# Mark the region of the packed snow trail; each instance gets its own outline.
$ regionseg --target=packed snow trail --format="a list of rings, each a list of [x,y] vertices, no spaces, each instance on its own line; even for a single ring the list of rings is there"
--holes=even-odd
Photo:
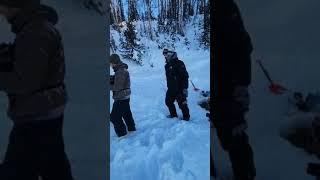
[[[320,90],[319,84],[320,80],[318,73],[320,66],[320,55],[318,50],[320,22],[312,20],[320,17],[317,7],[319,7],[320,2],[315,0],[301,1],[291,1],[287,0],[281,1],[260,1],[255,2],[247,1],[236,1],[240,8],[244,22],[252,38],[255,49],[252,61],[252,74],[253,80],[250,88],[251,100],[250,111],[248,115],[249,133],[250,141],[253,147],[257,172],[257,176],[256,180],[312,180],[316,178],[306,174],[306,166],[309,161],[320,162],[314,156],[310,156],[302,150],[295,147],[285,140],[280,137],[280,129],[286,124],[291,124],[286,117],[288,109],[288,101],[286,95],[280,96],[275,96],[269,92],[267,80],[261,70],[254,61],[257,58],[261,58],[274,80],[290,89],[306,93]],[[215,147],[216,159],[216,166],[220,175],[227,176],[232,173],[227,154],[223,151],[217,142]]]
[[[152,51],[150,59],[154,65],[154,69],[147,65],[143,67],[124,61],[129,64],[129,69],[132,85],[131,108],[136,125],[137,131],[125,138],[119,141],[114,132],[113,126],[110,127],[111,149],[111,180],[134,180],[138,179],[157,180],[200,180],[209,179],[209,143],[210,131],[208,119],[206,117],[206,112],[197,104],[200,98],[199,92],[194,92],[190,83],[188,102],[191,118],[188,123],[177,118],[171,119],[166,117],[169,113],[165,104],[166,82],[164,66],[164,59],[161,48]],[[184,61],[190,77],[196,85],[205,90],[209,90],[210,84],[210,70],[209,51],[186,50],[181,48],[177,48],[178,57]],[[176,103],[176,106],[179,118],[182,116],[181,112]]]

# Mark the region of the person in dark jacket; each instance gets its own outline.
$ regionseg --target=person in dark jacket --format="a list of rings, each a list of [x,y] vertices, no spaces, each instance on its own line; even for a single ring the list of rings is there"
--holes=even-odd
[[[13,128],[10,135],[9,142],[3,163],[0,166],[0,180],[38,180],[40,176],[44,180],[58,179],[63,180],[72,180],[71,167],[65,151],[63,137],[63,123],[65,106],[67,101],[67,94],[64,83],[65,73],[65,64],[64,53],[61,36],[55,26],[58,21],[58,17],[56,11],[50,7],[40,4],[40,0],[0,0],[0,15],[5,17],[11,26],[11,30],[15,35],[15,41],[11,44],[2,44],[0,52],[0,90],[6,93],[9,99],[8,115],[13,122]]]
[[[235,180],[253,180],[256,175],[256,171],[254,162],[253,151],[249,143],[249,139],[246,132],[247,126],[247,122],[245,116],[249,109],[249,98],[248,87],[251,82],[251,53],[253,49],[250,37],[244,26],[238,7],[233,0],[225,0],[221,1],[216,1],[215,8],[215,45],[213,54],[215,57],[213,73],[214,81],[213,97],[214,103],[213,123],[223,149],[228,151],[233,170]]]
[[[167,83],[167,90],[165,102],[168,108],[170,113],[169,118],[173,118],[177,117],[177,114],[174,102],[177,101],[179,106],[182,111],[183,115],[183,120],[189,121],[190,117],[189,110],[187,102],[188,90],[188,80],[189,76],[184,63],[182,62],[184,61],[179,60],[177,56],[177,53],[173,51],[169,51],[168,49],[164,49],[163,54],[165,58],[166,64],[165,63],[165,68]]]
[[[110,79],[110,83],[111,87],[110,89],[113,93],[113,97],[114,101],[110,119],[114,126],[115,131],[118,137],[122,137],[126,135],[130,132],[136,131],[135,124],[130,107],[130,97],[131,93],[130,82],[130,78],[128,70],[128,65],[122,62],[120,58],[117,54],[112,54],[110,57],[110,65],[113,69],[115,73]]]

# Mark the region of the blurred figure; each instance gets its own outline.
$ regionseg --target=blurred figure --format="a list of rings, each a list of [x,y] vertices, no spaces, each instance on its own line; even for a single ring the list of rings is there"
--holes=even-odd
[[[59,32],[55,27],[58,21],[58,16],[55,10],[50,7],[46,6],[40,4],[40,0],[0,0],[0,15],[5,17],[8,22],[11,26],[11,30],[15,35],[15,41],[11,44],[4,44],[0,45],[0,90],[8,94],[9,104],[8,114],[13,123],[13,128],[10,134],[9,142],[3,163],[0,167],[0,180],[38,180],[40,176],[42,180],[72,180],[71,167],[64,148],[63,131],[64,112],[67,101],[67,93],[64,82],[65,76],[65,66],[64,51],[61,37]]]
[[[213,71],[214,75],[214,91],[213,95],[214,107],[214,116],[213,123],[216,129],[217,135],[224,150],[228,152],[232,166],[235,180],[251,180],[255,179],[256,173],[254,162],[253,151],[249,143],[249,139],[246,132],[247,126],[245,115],[249,109],[249,98],[248,87],[251,82],[251,53],[253,49],[250,37],[245,28],[238,8],[233,0],[224,0],[222,1],[216,1],[215,16],[216,16],[215,25],[215,36],[216,46],[213,48],[216,54],[216,58]]]

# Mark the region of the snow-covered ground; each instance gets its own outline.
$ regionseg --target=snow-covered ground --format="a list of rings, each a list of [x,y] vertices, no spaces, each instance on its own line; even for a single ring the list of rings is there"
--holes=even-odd
[[[112,124],[110,128],[110,141],[111,139],[110,152],[111,180],[134,180],[138,179],[167,180],[202,180],[209,179],[209,163],[210,131],[208,119],[205,117],[206,112],[197,104],[201,97],[199,93],[195,92],[190,83],[189,90],[188,104],[190,109],[191,121],[187,122],[176,119],[171,119],[165,118],[169,113],[165,104],[166,82],[164,66],[165,62],[162,53],[162,49],[158,49],[156,43],[145,40],[143,44],[150,48],[147,52],[144,59],[145,65],[139,66],[131,62],[123,61],[129,65],[129,70],[131,77],[132,86],[131,107],[138,131],[128,137],[119,141],[115,133]],[[188,50],[182,43],[176,43],[176,50],[179,58],[185,62],[190,78],[198,88],[205,90],[209,90],[210,86],[210,52],[193,47]],[[181,112],[176,103],[178,115],[182,116]],[[153,68],[148,64],[154,64]]]
[[[279,136],[279,130],[286,124],[290,124],[285,115],[288,109],[287,95],[279,96],[271,95],[267,88],[267,81],[256,63],[254,62],[255,58],[262,58],[266,67],[270,72],[274,80],[284,85],[293,90],[306,92],[314,92],[320,89],[319,85],[320,81],[318,73],[320,66],[320,54],[318,51],[320,22],[314,20],[320,17],[318,9],[320,2],[315,0],[301,1],[291,1],[287,0],[281,1],[273,0],[271,1],[236,1],[241,9],[244,21],[251,36],[255,47],[255,51],[253,55],[252,72],[253,80],[250,90],[252,103],[248,117],[250,141],[253,147],[257,171],[257,180],[265,180],[269,179],[278,180],[311,180],[315,178],[306,174],[306,164],[310,161],[318,161],[315,157],[307,155],[303,150],[296,148]],[[216,142],[215,149],[216,159],[216,164],[219,174],[226,176],[232,172],[229,164],[227,155],[222,150],[220,146]]]
[[[66,150],[71,162],[72,169],[75,179],[80,180],[91,180],[106,179],[108,166],[107,159],[108,150],[107,148],[108,136],[106,125],[108,113],[109,99],[105,92],[107,88],[105,72],[107,52],[105,39],[106,35],[105,25],[107,24],[106,19],[93,11],[89,11],[80,5],[80,1],[68,0],[61,1],[47,0],[42,3],[52,5],[58,12],[60,20],[58,27],[62,33],[65,49],[67,73],[66,84],[70,98],[65,115],[65,122],[64,131]],[[7,104],[7,97],[1,92],[0,103],[0,157],[2,161],[7,144],[8,136],[12,124],[7,118],[5,113]],[[5,21],[1,21],[0,28],[1,37],[0,42],[12,40],[10,32],[10,28]]]

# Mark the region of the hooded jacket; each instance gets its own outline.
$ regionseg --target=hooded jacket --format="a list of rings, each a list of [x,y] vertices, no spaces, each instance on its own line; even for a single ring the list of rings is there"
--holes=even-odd
[[[171,58],[167,60],[166,61],[165,69],[166,75],[168,92],[172,94],[181,94],[183,93],[183,89],[188,89],[188,85],[189,85],[188,81],[189,75],[186,69],[185,65],[182,61],[175,57],[176,58]]]
[[[253,48],[250,37],[244,26],[241,15],[239,9],[236,4],[233,0],[224,0],[222,1],[216,2],[215,14],[216,14],[214,22],[215,22],[215,32],[214,36],[215,40],[215,47],[213,48],[214,52],[212,54],[215,56],[213,73],[214,89],[214,99],[217,100],[221,99],[222,100],[231,99],[233,95],[234,89],[237,86],[246,86],[250,85],[251,81],[251,55]]]
[[[55,10],[47,6],[30,7],[21,10],[14,18],[9,20],[12,32],[16,34],[16,38],[10,48],[9,56],[0,56],[0,62],[10,62],[12,66],[10,70],[0,72],[0,89],[8,94],[9,102],[8,114],[10,118],[17,122],[28,120],[43,119],[50,119],[63,114],[64,109],[67,99],[67,93],[64,85],[65,67],[64,51],[60,34],[54,26],[58,21],[58,17]]]
[[[111,89],[109,90],[113,91],[113,99],[117,101],[118,100],[125,100],[130,98],[131,93],[130,84],[131,86],[129,73],[127,69],[128,69],[128,65],[124,63],[119,63],[113,68],[115,73],[114,76],[114,82],[115,83],[111,84]]]

